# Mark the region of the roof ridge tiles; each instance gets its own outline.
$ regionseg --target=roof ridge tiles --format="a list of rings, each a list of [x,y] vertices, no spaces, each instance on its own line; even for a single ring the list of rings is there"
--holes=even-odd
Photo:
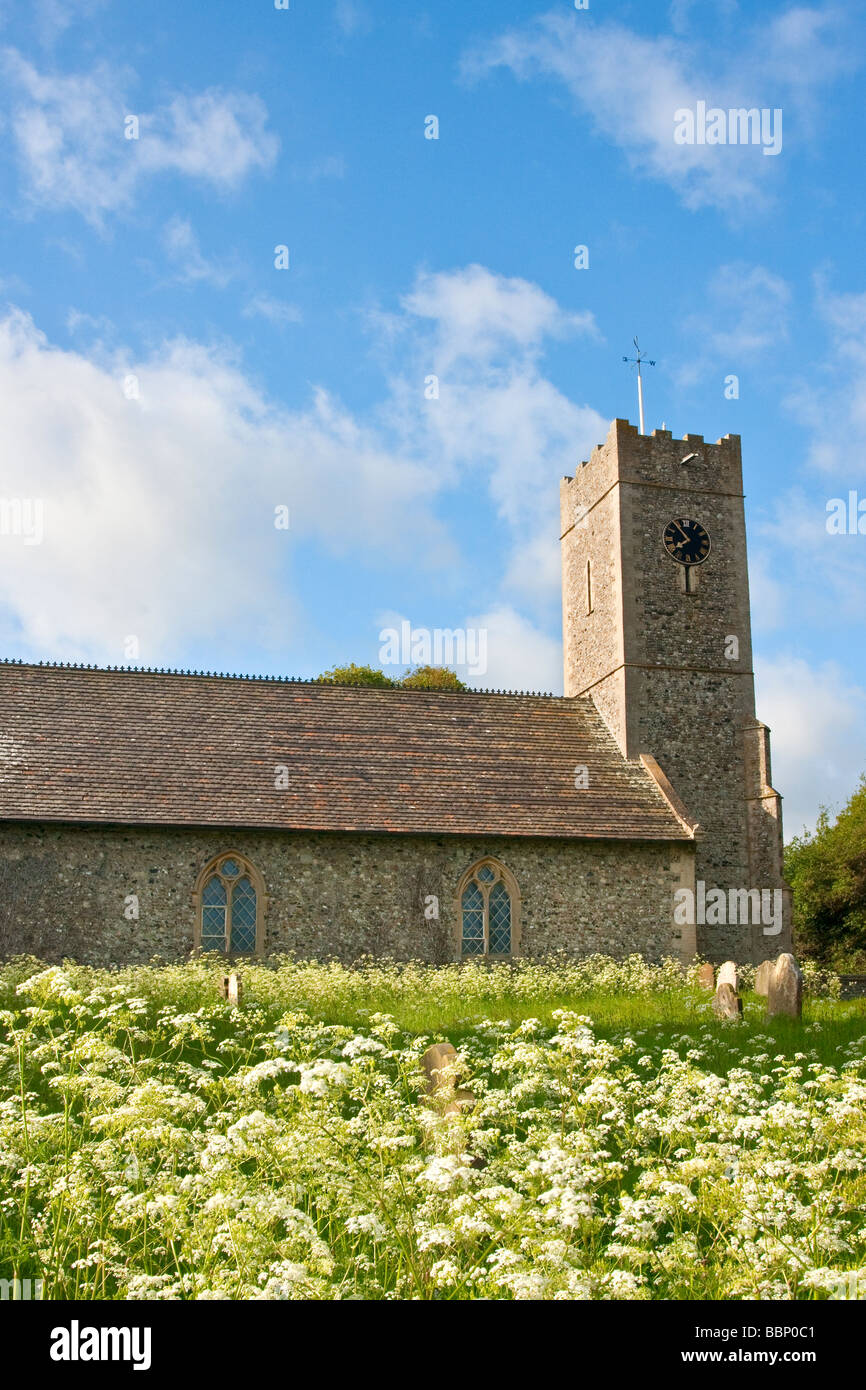
[[[439,695],[456,694],[555,699],[562,698],[549,691],[494,689],[482,687],[468,687],[462,690],[454,689],[419,688],[403,686],[387,687],[370,686],[363,683],[333,683],[317,678],[307,678],[299,676],[221,672],[155,666],[111,665],[101,666],[95,663],[43,660],[31,662],[23,658],[0,657],[0,666],[32,666],[36,669],[85,670],[103,674],[111,673],[150,674],[224,680],[240,680],[267,683],[292,683],[327,688],[367,689],[377,691],[400,690],[412,694],[426,694]]]

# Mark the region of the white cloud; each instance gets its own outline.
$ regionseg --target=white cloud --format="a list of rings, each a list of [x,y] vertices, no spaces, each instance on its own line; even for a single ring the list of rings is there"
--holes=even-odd
[[[756,628],[773,628],[784,622],[796,623],[798,632],[812,628],[825,636],[835,632],[862,646],[864,622],[862,597],[866,584],[866,536],[828,533],[828,504],[839,498],[848,510],[849,491],[856,494],[855,504],[866,496],[863,461],[866,454],[866,293],[832,294],[822,278],[818,280],[817,313],[827,326],[830,340],[827,350],[813,365],[809,374],[796,381],[782,404],[803,428],[801,450],[791,470],[798,482],[777,492],[770,513],[753,525],[758,544],[751,548],[752,607]]]
[[[35,12],[39,33],[43,43],[50,44],[60,37],[72,24],[80,20],[94,19],[108,4],[110,0],[37,0]]]
[[[356,35],[369,32],[372,26],[372,21],[367,7],[356,0],[336,0],[335,15],[337,25],[343,35],[350,38]]]
[[[784,586],[780,581],[778,570],[771,556],[762,548],[750,549],[749,560],[749,586],[753,631],[770,631],[778,628],[783,624],[786,614],[786,601],[790,598],[789,577],[786,573]]]
[[[43,77],[13,49],[3,53],[3,69],[8,82],[7,101],[10,108],[12,137],[22,172],[26,196],[33,205],[73,206],[91,221],[99,221],[104,211],[128,205],[134,180],[134,165],[128,157],[132,142],[123,141],[123,119],[129,110],[117,91],[122,82],[132,85],[128,74],[111,74],[103,66],[86,75]]]
[[[292,168],[291,175],[294,179],[314,183],[324,179],[335,178],[340,179],[346,176],[346,161],[342,155],[330,155],[313,160],[307,165],[299,165]]]
[[[761,266],[736,262],[721,266],[711,277],[703,297],[706,308],[699,314],[691,315],[683,325],[694,344],[694,351],[676,373],[676,380],[681,387],[693,385],[719,364],[737,375],[742,366],[778,347],[788,338],[791,291],[785,279]]]
[[[229,267],[207,259],[202,253],[198,239],[189,221],[175,216],[163,227],[162,242],[168,258],[175,268],[177,278],[185,283],[206,282],[222,289],[231,280],[233,272]]]
[[[850,633],[862,629],[864,621],[862,596],[866,582],[866,538],[860,535],[830,534],[827,529],[828,513],[827,504],[833,496],[847,502],[847,489],[818,484],[811,480],[808,487],[800,485],[790,488],[777,498],[772,516],[758,523],[755,529],[762,542],[763,561],[782,581],[781,590],[776,585],[776,596],[788,622],[795,622],[800,632],[811,625],[824,635],[836,629]]]
[[[862,486],[866,453],[866,292],[835,293],[829,289],[824,275],[816,277],[816,309],[829,334],[829,345],[826,353],[809,374],[796,381],[785,404],[810,433],[811,439],[807,455],[807,463],[829,480],[832,474],[838,481],[836,486]]]
[[[417,664],[443,664],[456,671],[459,677],[474,688],[560,693],[562,686],[562,644],[508,604],[503,604],[481,613],[460,618],[447,608],[441,610],[431,628],[414,620],[405,613],[390,610],[376,614],[375,623],[379,645],[377,660],[392,677]]]
[[[409,563],[454,564],[454,551],[428,507],[438,485],[433,471],[387,444],[321,391],[306,411],[286,412],[268,402],[224,353],[179,339],[139,363],[118,358],[108,365],[51,346],[25,313],[14,312],[0,324],[0,396],[6,453],[4,496],[42,498],[45,511],[45,541],[29,548],[13,535],[0,538],[0,580],[7,614],[6,631],[36,655],[121,661],[124,636],[139,636],[143,661],[177,659],[192,642],[213,642],[219,632],[243,632],[249,641],[283,648],[298,612],[282,581],[293,544],[312,541],[341,552],[371,557],[385,549]],[[289,505],[292,529],[287,533],[274,528],[274,507]],[[426,538],[421,559],[411,539],[421,528]],[[138,395],[123,392],[128,377],[136,378]]]
[[[124,634],[140,636],[144,661],[175,661],[194,640],[208,644],[218,632],[244,631],[250,642],[283,641],[297,603],[287,592],[286,568],[293,543],[311,543],[343,556],[428,566],[461,584],[461,558],[434,508],[450,489],[488,519],[508,603],[487,602],[501,646],[493,653],[496,684],[554,687],[558,663],[558,482],[606,435],[607,423],[591,407],[572,404],[542,375],[539,364],[544,334],[585,328],[583,316],[566,315],[536,287],[474,268],[418,282],[403,313],[385,321],[399,366],[384,380],[382,398],[363,415],[350,412],[324,390],[315,390],[308,409],[289,411],[266,399],[227,350],[178,339],[138,360],[119,349],[109,327],[75,320],[77,330],[98,334],[89,350],[60,351],[19,310],[6,317],[0,333],[0,398],[7,458],[15,460],[4,481],[5,494],[45,499],[45,541],[40,547],[0,543],[0,590],[6,595],[8,627],[32,653],[117,661]],[[423,382],[430,363],[446,364],[439,401],[425,400]],[[273,508],[282,502],[291,509],[292,533],[274,532]],[[279,320],[281,307],[265,298],[247,308]],[[555,641],[518,613],[521,607],[557,632]]]
[[[561,547],[559,537],[559,522],[558,499],[554,488],[547,507],[548,521],[536,534],[527,536],[513,551],[510,562],[503,578],[503,588],[520,594],[538,609],[549,603],[561,592]]]
[[[727,309],[725,327],[716,326],[708,338],[713,350],[718,356],[749,357],[776,346],[788,336],[788,308],[791,297],[790,288],[781,277],[761,266],[733,263],[720,267],[710,282],[708,297],[713,309],[713,321],[718,325],[720,312]]]
[[[243,317],[262,317],[278,326],[300,323],[303,317],[299,308],[291,303],[264,294],[260,294],[253,297],[245,306],[242,311]]]
[[[103,64],[82,75],[42,74],[14,49],[6,49],[2,55],[12,136],[22,178],[24,196],[32,207],[73,208],[94,225],[101,225],[107,213],[128,210],[143,178],[171,172],[205,183],[221,192],[235,189],[252,170],[272,167],[280,144],[266,128],[267,114],[259,97],[231,91],[212,90],[177,97],[151,112],[141,112],[129,94],[136,80],[129,70],[113,70]],[[131,115],[139,117],[139,139],[125,139],[125,118]]]
[[[520,81],[542,76],[562,83],[600,136],[622,148],[633,170],[671,184],[690,209],[711,205],[738,216],[767,202],[767,182],[780,174],[780,158],[765,158],[759,148],[750,146],[677,145],[674,141],[674,112],[683,107],[694,111],[699,100],[724,108],[779,107],[805,121],[815,89],[858,63],[853,46],[844,40],[845,14],[832,8],[817,10],[797,6],[761,26],[737,26],[739,45],[735,50],[702,49],[679,34],[647,37],[614,22],[593,22],[589,15],[554,11],[478,46],[464,58],[463,74],[476,78],[496,68],[508,68]],[[685,27],[687,8],[674,6],[674,28]]]
[[[424,422],[424,433],[434,441],[443,465],[488,474],[490,493],[499,516],[524,533],[545,518],[552,543],[558,542],[558,483],[606,437],[609,422],[589,406],[577,406],[542,375],[523,364],[501,368],[483,367],[440,381],[440,400],[429,403]]]
[[[174,171],[188,177],[210,183],[223,190],[235,189],[253,169],[269,169],[277,157],[279,142],[276,136],[266,130],[267,112],[258,96],[215,89],[188,96],[176,96],[169,104],[143,117],[140,145],[142,166],[150,172]]]
[[[795,3],[769,19],[762,33],[762,50],[751,59],[754,65],[766,70],[772,80],[784,84],[796,97],[799,102],[810,106],[820,84],[832,82],[842,75],[855,71],[862,63],[855,35],[849,33],[845,8],[837,4],[809,5]]]
[[[549,636],[510,606],[504,605],[467,618],[464,626],[487,634],[487,671],[485,675],[469,679],[480,688],[562,693],[562,653],[560,640]]]
[[[447,371],[459,357],[488,358],[509,353],[514,347],[537,355],[545,338],[551,336],[561,337],[576,331],[595,332],[595,322],[591,313],[568,314],[549,296],[536,285],[522,279],[497,276],[481,265],[474,264],[455,271],[420,274],[412,291],[403,298],[403,306],[411,315],[434,321],[436,329],[435,365],[438,370]]]
[[[783,820],[786,841],[805,828],[813,829],[817,815],[816,788],[820,788],[821,800],[838,811],[855,789],[861,773],[866,771],[866,691],[850,682],[835,663],[828,662],[812,667],[801,657],[790,655],[756,662],[757,713],[772,729],[773,783],[783,795]]]
[[[0,295],[9,297],[16,296],[28,295],[30,292],[29,286],[16,274],[11,275],[0,278]]]
[[[593,315],[566,313],[537,286],[523,280],[497,276],[479,265],[451,272],[421,276],[403,302],[409,317],[387,324],[397,344],[401,364],[399,380],[393,381],[388,413],[404,435],[431,452],[446,477],[484,474],[497,515],[509,526],[514,541],[506,564],[508,586],[535,600],[554,599],[558,592],[558,483],[607,436],[608,422],[595,410],[567,399],[541,372],[540,360],[546,339],[573,335],[596,336]],[[421,385],[432,372],[439,380],[439,399],[424,402]],[[400,335],[408,330],[414,334],[407,367],[407,348]]]

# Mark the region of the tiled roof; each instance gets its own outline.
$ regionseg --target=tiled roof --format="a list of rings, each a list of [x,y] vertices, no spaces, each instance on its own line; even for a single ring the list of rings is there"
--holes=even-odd
[[[358,831],[681,840],[691,836],[646,768],[624,760],[590,699],[542,696],[339,687],[269,679],[0,663],[0,819]],[[575,789],[577,766],[588,768],[588,788]]]

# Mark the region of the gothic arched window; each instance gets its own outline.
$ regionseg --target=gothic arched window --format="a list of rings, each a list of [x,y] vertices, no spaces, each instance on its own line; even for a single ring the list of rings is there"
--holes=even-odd
[[[485,858],[477,863],[463,875],[459,889],[460,955],[464,958],[480,957],[505,958],[517,954],[519,943],[519,896],[515,880],[508,870],[496,860]]]
[[[263,880],[252,864],[242,855],[231,852],[220,855],[206,865],[199,877],[194,896],[196,911],[195,945],[204,951],[218,950],[231,954],[247,954],[260,953],[263,946],[263,921],[266,902]]]

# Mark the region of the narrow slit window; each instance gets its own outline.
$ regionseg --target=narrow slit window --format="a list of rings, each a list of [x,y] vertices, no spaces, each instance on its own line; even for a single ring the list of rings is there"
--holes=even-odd
[[[586,565],[586,609],[588,615],[593,611],[593,594],[592,575],[591,560],[587,558]]]

